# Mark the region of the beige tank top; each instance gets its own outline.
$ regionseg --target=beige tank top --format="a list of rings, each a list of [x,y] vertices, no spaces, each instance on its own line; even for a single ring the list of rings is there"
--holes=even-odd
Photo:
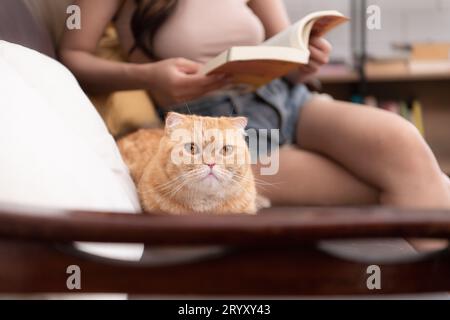
[[[159,29],[154,37],[154,51],[156,56],[162,59],[177,57],[182,57],[200,62],[206,62],[231,46],[242,45],[256,45],[262,42],[265,37],[264,27],[259,19],[247,5],[248,0],[179,0],[173,13]]]

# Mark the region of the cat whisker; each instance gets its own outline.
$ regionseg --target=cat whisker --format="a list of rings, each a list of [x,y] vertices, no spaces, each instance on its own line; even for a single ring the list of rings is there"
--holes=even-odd
[[[176,187],[169,191],[166,194],[162,195],[169,198],[173,198],[179,191],[183,189],[183,188],[186,184],[186,182],[184,181],[181,183]]]
[[[140,190],[139,193],[141,194],[145,194],[150,192],[154,192],[156,190],[161,190],[169,189],[179,181],[182,177],[180,176],[176,178],[165,183],[161,185],[159,185],[151,189],[145,190]]]
[[[264,181],[258,181],[253,178],[245,176],[241,174],[237,173],[233,173],[231,180],[236,183],[239,187],[243,188],[240,184],[240,183],[245,182],[252,182],[256,185],[262,189],[267,190],[263,187],[273,186],[269,183]],[[221,168],[218,168],[216,172],[220,176],[226,176],[224,175],[229,172]]]
[[[257,187],[266,191],[268,191],[268,187],[270,186],[266,185],[261,185],[257,183],[255,183],[255,187],[256,185]],[[235,181],[237,185],[241,186],[240,185],[239,183],[243,181],[242,180],[238,180],[234,178],[233,177],[233,181]]]
[[[244,181],[247,182],[252,182],[252,180],[254,184],[261,189],[266,190],[268,190],[269,187],[277,187],[277,184],[273,183],[271,183],[261,180],[257,180],[247,177],[240,175],[236,175],[234,176],[233,176],[232,180],[238,184]]]
[[[164,191],[166,192],[161,193],[161,196],[173,197],[180,191],[189,183],[190,183],[193,178],[199,177],[204,173],[199,170],[194,170],[193,172],[192,170],[188,176],[191,180],[186,179],[182,181],[174,186],[169,190]]]
[[[185,103],[185,105],[190,115],[191,114],[192,116],[192,113],[189,107],[188,103]]]
[[[187,183],[186,181],[182,181],[177,184],[176,184],[169,189],[167,189],[162,191],[154,190],[159,193],[160,196],[164,196],[164,197],[168,196],[172,196],[175,192],[181,190]]]
[[[141,194],[145,194],[150,192],[159,191],[171,190],[179,181],[180,180],[189,178],[196,173],[195,171],[191,171],[189,172],[188,172],[176,177],[173,179],[165,183],[154,187],[153,189],[142,191],[138,192]]]
[[[180,178],[173,181],[170,182],[172,183],[162,186],[164,185],[159,185],[155,186],[152,190],[149,191],[159,191],[164,192],[162,191],[170,190],[175,186],[182,181],[182,180],[181,176]]]
[[[195,173],[194,171],[189,171],[187,172],[182,174],[176,177],[170,181],[160,185],[157,187],[161,187],[162,188],[172,184],[173,183],[181,179],[186,178]]]
[[[274,186],[280,185],[285,183],[283,182],[268,182],[264,180],[253,177],[255,184],[263,185]],[[248,178],[239,174],[234,175],[241,178]]]

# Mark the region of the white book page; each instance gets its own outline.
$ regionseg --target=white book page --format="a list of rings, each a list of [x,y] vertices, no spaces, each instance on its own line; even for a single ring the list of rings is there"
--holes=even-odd
[[[322,17],[328,16],[332,16],[345,17],[337,11],[333,10],[325,11],[314,12],[306,16],[283,31],[262,43],[261,46],[276,46],[293,47],[302,50],[308,50],[308,46],[310,33],[313,27],[315,22]]]

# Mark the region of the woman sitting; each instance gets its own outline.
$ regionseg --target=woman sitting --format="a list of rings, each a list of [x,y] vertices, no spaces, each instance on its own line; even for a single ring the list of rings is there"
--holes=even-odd
[[[144,89],[149,91],[161,115],[171,111],[211,116],[246,116],[249,120],[249,129],[280,129],[280,160],[279,169],[276,175],[261,175],[258,169],[260,165],[254,165],[257,177],[271,185],[258,191],[276,204],[303,205],[341,205],[378,204],[394,206],[450,208],[450,193],[448,183],[429,147],[414,126],[396,115],[377,109],[364,107],[345,102],[323,99],[310,93],[302,83],[328,61],[331,47],[324,38],[312,38],[310,42],[311,60],[308,66],[290,75],[289,79],[278,79],[254,93],[238,96],[206,94],[227,85],[227,76],[206,76],[199,73],[202,64],[233,45],[257,45],[290,25],[282,0],[232,0],[222,1],[200,0],[79,0],[75,3],[81,7],[82,29],[66,32],[60,50],[60,56],[86,89],[93,92],[135,89]],[[127,55],[128,63],[112,62],[96,57],[94,53],[105,28],[112,20],[116,25],[124,51]]]

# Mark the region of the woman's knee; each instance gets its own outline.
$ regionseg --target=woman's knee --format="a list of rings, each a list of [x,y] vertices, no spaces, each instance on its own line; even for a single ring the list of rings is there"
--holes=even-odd
[[[416,127],[411,123],[396,115],[388,115],[380,125],[379,132],[373,140],[373,152],[378,153],[378,159],[383,161],[386,166],[386,170],[396,170],[393,172],[401,176],[401,174],[412,175],[428,174],[432,171],[439,168],[432,152]]]

